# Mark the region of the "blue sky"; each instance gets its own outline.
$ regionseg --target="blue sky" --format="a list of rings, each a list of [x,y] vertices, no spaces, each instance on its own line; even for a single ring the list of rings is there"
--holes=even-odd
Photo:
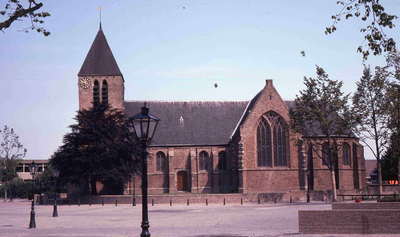
[[[141,0],[129,1],[49,1],[43,0],[42,10],[50,13],[51,17],[45,19],[44,27],[52,33],[48,37],[32,32],[27,34],[19,31],[29,26],[27,19],[15,23],[0,36],[0,126],[8,125],[14,129],[27,151],[26,159],[48,159],[62,143],[62,136],[69,131],[68,126],[74,122],[73,118],[78,110],[78,73],[99,28],[99,7],[103,5],[102,18],[102,28],[125,80],[125,100],[249,100],[264,87],[265,79],[274,79],[274,85],[284,100],[293,99],[303,87],[303,76],[315,77],[315,64],[323,67],[331,78],[345,81],[343,89],[347,94],[356,90],[355,82],[362,76],[362,55],[356,52],[357,48],[364,40],[359,30],[363,25],[359,18],[341,22],[338,26],[338,31],[332,35],[324,35],[325,28],[333,23],[330,16],[341,11],[335,0],[314,1],[274,0],[254,0],[250,1],[228,0],[186,0],[164,1]],[[400,15],[400,2],[396,0],[381,1],[389,13]],[[372,57],[366,62],[373,67],[384,64],[383,57]],[[397,28],[385,32],[399,42],[400,34]],[[7,0],[0,0],[0,7],[6,4]],[[366,148],[366,158],[373,158]],[[213,88],[216,82],[219,88]],[[300,54],[305,51],[305,58]]]

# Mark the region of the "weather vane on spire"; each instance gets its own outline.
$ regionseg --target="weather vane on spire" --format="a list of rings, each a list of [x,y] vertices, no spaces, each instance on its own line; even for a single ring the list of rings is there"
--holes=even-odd
[[[100,8],[99,6],[100,16],[100,30],[101,28],[101,11],[105,8],[101,6]]]

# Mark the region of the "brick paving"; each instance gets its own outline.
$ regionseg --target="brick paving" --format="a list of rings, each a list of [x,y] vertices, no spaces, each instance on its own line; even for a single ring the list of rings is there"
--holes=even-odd
[[[331,204],[314,202],[314,203],[271,204],[219,205],[213,204],[208,206],[197,204],[188,206],[181,204],[172,206],[162,205],[149,206],[150,232],[152,236],[190,236],[194,237],[241,236],[305,236],[298,233],[298,210],[331,210]],[[36,229],[29,229],[30,211],[31,202],[27,200],[15,200],[11,202],[4,202],[0,199],[0,236],[139,236],[141,232],[141,206],[123,205],[92,205],[70,206],[66,205],[58,206],[59,217],[52,217],[53,206],[35,206],[36,214]],[[328,236],[345,236],[343,235],[324,235]],[[384,236],[400,236],[400,235],[380,235]]]

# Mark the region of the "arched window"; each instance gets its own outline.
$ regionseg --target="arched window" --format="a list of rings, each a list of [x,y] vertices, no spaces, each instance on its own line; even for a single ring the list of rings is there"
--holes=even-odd
[[[94,104],[98,104],[100,102],[99,93],[99,83],[96,79],[94,82],[93,93],[93,102]]]
[[[258,165],[259,167],[264,166],[272,166],[272,156],[271,135],[271,130],[269,125],[265,118],[262,118],[258,126],[257,131],[257,143]]]
[[[262,117],[257,129],[257,147],[258,167],[267,166],[272,167],[272,153],[274,156],[274,166],[287,166],[288,154],[288,133],[285,122],[283,118],[277,114],[273,112],[268,112]]]
[[[102,103],[107,104],[108,104],[108,85],[106,80],[103,81],[102,90]]]
[[[205,170],[207,171],[208,169],[209,157],[207,152],[206,151],[202,151],[201,153],[200,151],[199,158],[199,170]]]
[[[325,165],[330,164],[330,157],[329,159],[330,153],[330,149],[328,149],[328,143],[324,143],[322,146],[322,165]]]
[[[160,151],[156,155],[156,171],[158,171],[165,172],[166,170],[166,158],[164,153]]]
[[[350,160],[351,152],[350,154],[351,150],[350,145],[348,143],[344,143],[343,146],[343,165],[350,165]]]
[[[225,151],[221,151],[221,153],[220,151],[218,155],[219,157],[219,161],[218,166],[219,170],[227,170],[227,162],[226,153]]]
[[[287,166],[287,153],[286,147],[287,149],[286,142],[286,133],[285,124],[282,118],[278,117],[275,121],[273,133],[274,138],[274,165],[277,166]]]

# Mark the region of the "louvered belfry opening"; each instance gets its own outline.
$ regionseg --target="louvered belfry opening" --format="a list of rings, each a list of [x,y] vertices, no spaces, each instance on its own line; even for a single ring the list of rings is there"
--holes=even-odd
[[[94,82],[93,91],[93,102],[94,104],[98,104],[100,102],[99,93],[99,83],[96,79]]]
[[[102,103],[107,104],[108,104],[108,84],[106,80],[103,81],[102,90]]]

